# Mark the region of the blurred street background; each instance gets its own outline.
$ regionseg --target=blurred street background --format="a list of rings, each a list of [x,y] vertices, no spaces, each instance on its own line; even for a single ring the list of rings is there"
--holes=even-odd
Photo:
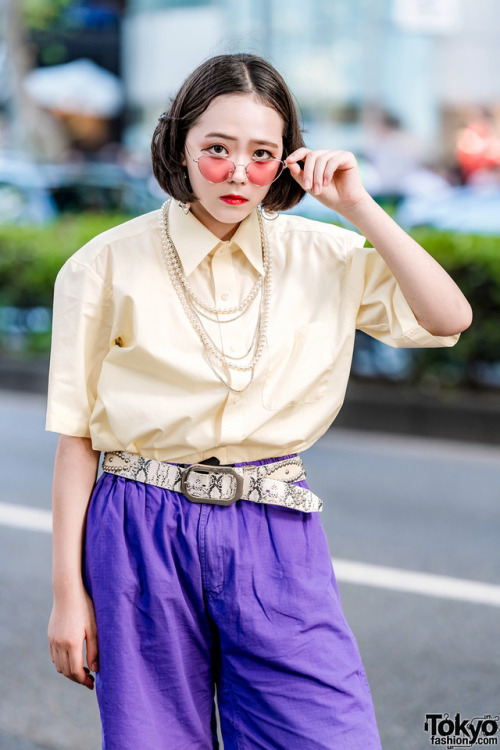
[[[333,428],[304,457],[312,487],[326,501],[323,516],[347,618],[358,640],[372,689],[384,750],[423,750],[432,745],[424,727],[425,713],[461,713],[462,719],[499,714],[500,503],[500,75],[500,5],[494,0],[269,0],[102,0],[0,0],[0,448],[7,471],[0,492],[0,649],[5,675],[0,691],[0,750],[97,750],[100,746],[96,696],[58,675],[50,661],[46,633],[51,606],[50,493],[56,435],[43,432],[54,277],[65,260],[94,235],[129,218],[159,208],[166,198],[152,176],[149,149],[155,123],[188,73],[209,55],[247,51],[267,57],[284,76],[297,100],[308,147],[346,149],[356,154],[365,185],[377,201],[449,271],[473,306],[474,322],[452,349],[396,350],[358,333],[346,403]],[[307,195],[295,212],[352,227]]]

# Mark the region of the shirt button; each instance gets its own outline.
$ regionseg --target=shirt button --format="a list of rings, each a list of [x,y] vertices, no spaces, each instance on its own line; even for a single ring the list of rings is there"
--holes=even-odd
[[[229,294],[228,293],[224,293],[221,295],[221,299],[225,301],[228,300],[229,296]]]

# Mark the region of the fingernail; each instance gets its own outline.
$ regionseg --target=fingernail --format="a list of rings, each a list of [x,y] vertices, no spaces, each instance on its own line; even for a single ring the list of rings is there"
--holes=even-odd
[[[92,671],[96,672],[98,669],[98,664],[97,662],[93,662],[91,666],[92,670]]]
[[[319,192],[320,190],[320,186],[319,184],[315,184],[315,192]]]
[[[310,189],[311,185],[311,184],[310,180],[306,179],[304,183],[305,190],[306,189]]]

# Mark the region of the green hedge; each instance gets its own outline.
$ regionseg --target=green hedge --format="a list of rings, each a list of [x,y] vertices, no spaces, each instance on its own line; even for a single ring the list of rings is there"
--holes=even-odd
[[[441,384],[453,385],[458,383],[475,386],[478,382],[478,372],[500,361],[500,237],[463,235],[427,229],[417,229],[411,235],[450,273],[472,305],[474,316],[473,324],[462,336],[457,345],[453,348],[420,350],[415,353],[412,380],[416,382],[439,380]],[[86,242],[97,234],[130,218],[123,215],[86,214],[75,216],[67,216],[46,227],[0,227],[0,307],[10,306],[18,308],[52,307],[54,277],[64,261]],[[47,350],[49,335],[31,338],[28,345],[37,350]]]
[[[34,308],[52,308],[54,282],[58,271],[66,260],[78,249],[96,235],[132,217],[119,214],[88,213],[79,215],[66,215],[54,222],[44,226],[14,226],[0,225],[0,352],[45,353],[50,350],[50,322],[40,330],[23,329],[25,320],[16,310],[28,311]]]
[[[22,308],[27,308],[39,306],[52,307],[54,281],[58,271],[65,261],[69,257],[94,236],[130,218],[128,215],[95,214],[68,215],[48,225],[40,227],[35,226],[21,227],[0,225],[0,306],[12,306]]]
[[[415,365],[412,379],[417,382],[439,380],[440,386],[461,384],[471,387],[487,384],[488,376],[485,371],[491,372],[493,364],[500,363],[500,237],[490,236],[464,235],[427,229],[416,229],[410,233],[447,271],[459,286],[471,305],[473,312],[473,321],[470,327],[462,333],[458,343],[453,348],[428,349],[419,351],[415,359]]]

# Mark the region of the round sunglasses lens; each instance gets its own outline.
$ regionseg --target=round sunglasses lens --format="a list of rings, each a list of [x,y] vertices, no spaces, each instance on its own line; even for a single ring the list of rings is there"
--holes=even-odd
[[[232,162],[226,158],[204,155],[199,157],[198,163],[201,174],[210,182],[215,183],[225,182],[230,176],[234,170],[234,166]]]
[[[264,186],[270,184],[280,175],[283,170],[283,165],[281,161],[277,160],[267,160],[265,161],[255,161],[247,165],[247,174],[251,182],[259,186]]]

